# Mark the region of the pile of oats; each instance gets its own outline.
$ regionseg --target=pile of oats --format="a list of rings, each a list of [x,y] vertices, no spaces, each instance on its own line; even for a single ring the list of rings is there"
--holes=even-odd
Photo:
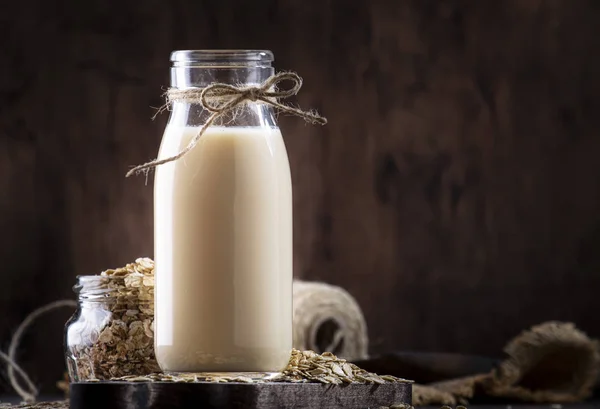
[[[292,382],[318,382],[328,384],[361,383],[362,384],[377,384],[405,382],[411,382],[407,380],[388,375],[379,375],[371,373],[328,352],[322,354],[318,354],[312,351],[302,351],[293,349],[289,364],[281,375],[274,379],[275,381]]]
[[[67,360],[70,379],[74,381],[106,380],[116,377],[131,375],[143,375],[159,371],[154,352],[154,262],[148,258],[139,258],[133,263],[128,264],[124,267],[105,271],[98,276],[79,277],[78,289],[80,294],[80,309],[68,325],[67,334]]]
[[[131,376],[117,377],[110,380],[117,381],[140,382],[236,382],[252,383],[279,382],[318,382],[326,384],[347,384],[351,383],[370,384],[377,384],[407,382],[411,381],[387,375],[379,375],[368,372],[328,352],[318,354],[312,351],[301,351],[293,349],[289,363],[285,370],[274,378],[254,379],[243,376],[203,376],[191,373],[174,375],[159,373],[142,376]]]

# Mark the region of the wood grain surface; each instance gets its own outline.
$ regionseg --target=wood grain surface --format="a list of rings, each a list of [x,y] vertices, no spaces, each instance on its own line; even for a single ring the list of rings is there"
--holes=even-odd
[[[145,409],[195,409],[199,408],[256,409],[358,409],[386,407],[397,404],[412,404],[412,385],[408,383],[389,383],[378,385],[350,384],[342,385],[311,383],[273,383],[259,384],[237,383],[218,383],[124,382],[72,383],[70,393],[70,409]]]
[[[572,320],[595,337],[600,335],[596,311],[600,306],[600,177],[600,77],[600,2],[589,0],[394,0],[246,1],[5,0],[0,3],[0,346],[6,347],[15,327],[31,309],[58,298],[70,297],[75,275],[95,273],[152,253],[152,178],[123,178],[129,167],[155,157],[167,115],[151,120],[168,80],[169,51],[190,48],[264,48],[274,50],[277,68],[297,70],[306,82],[296,102],[304,108],[316,108],[330,120],[326,127],[308,126],[296,118],[280,117],[291,162],[294,188],[295,276],[342,285],[356,297],[367,315],[372,352],[403,349],[498,355],[505,341],[526,327],[549,319]],[[43,388],[50,390],[62,374],[61,327],[71,312],[61,310],[38,322],[26,337],[19,358]]]

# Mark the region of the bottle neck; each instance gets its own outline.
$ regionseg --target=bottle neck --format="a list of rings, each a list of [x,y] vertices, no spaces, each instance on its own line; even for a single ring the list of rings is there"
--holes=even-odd
[[[270,66],[234,66],[236,67],[228,66],[176,66],[171,68],[171,86],[178,89],[191,88],[203,88],[213,83],[221,83],[233,85],[254,85],[261,84],[274,74],[274,68]]]
[[[265,50],[183,50],[172,52],[171,57],[171,87],[179,89],[204,88],[212,84],[218,83],[236,86],[255,86],[264,82],[275,73],[272,64],[274,58],[272,52]],[[233,111],[225,113],[214,120],[212,124],[216,126],[276,126],[272,108],[268,104],[256,103],[243,103]],[[177,101],[172,104],[172,110],[169,121],[169,125],[190,126],[203,126],[213,113],[205,110],[201,104],[181,101]]]

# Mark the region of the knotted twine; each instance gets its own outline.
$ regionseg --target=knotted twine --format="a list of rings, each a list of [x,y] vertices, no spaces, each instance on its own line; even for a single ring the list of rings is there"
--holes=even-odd
[[[167,101],[165,105],[159,109],[159,113],[175,102],[185,102],[191,104],[198,104],[211,114],[189,144],[176,155],[162,159],[156,159],[135,167],[126,173],[126,177],[141,173],[146,173],[151,169],[163,164],[180,159],[193,149],[207,129],[219,118],[229,113],[233,113],[236,108],[248,102],[260,102],[271,106],[282,112],[300,117],[310,124],[326,125],[327,120],[314,111],[306,111],[280,103],[279,99],[288,98],[297,94],[302,86],[303,79],[294,72],[280,72],[270,77],[259,86],[238,86],[221,83],[214,83],[204,88],[184,89],[171,88],[166,92]],[[283,88],[279,89],[278,85],[286,80],[293,83],[292,87],[287,89]]]

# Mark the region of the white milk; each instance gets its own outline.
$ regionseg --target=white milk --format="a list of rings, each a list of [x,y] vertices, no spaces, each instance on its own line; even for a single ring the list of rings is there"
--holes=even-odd
[[[155,339],[156,357],[161,368],[166,371],[201,372],[278,372],[287,365],[292,346],[292,192],[288,158],[281,134],[278,128],[210,127],[196,147],[181,159],[157,167],[155,182],[155,258],[156,265],[155,322]],[[197,134],[199,128],[168,125],[159,153],[159,159],[175,155]]]

